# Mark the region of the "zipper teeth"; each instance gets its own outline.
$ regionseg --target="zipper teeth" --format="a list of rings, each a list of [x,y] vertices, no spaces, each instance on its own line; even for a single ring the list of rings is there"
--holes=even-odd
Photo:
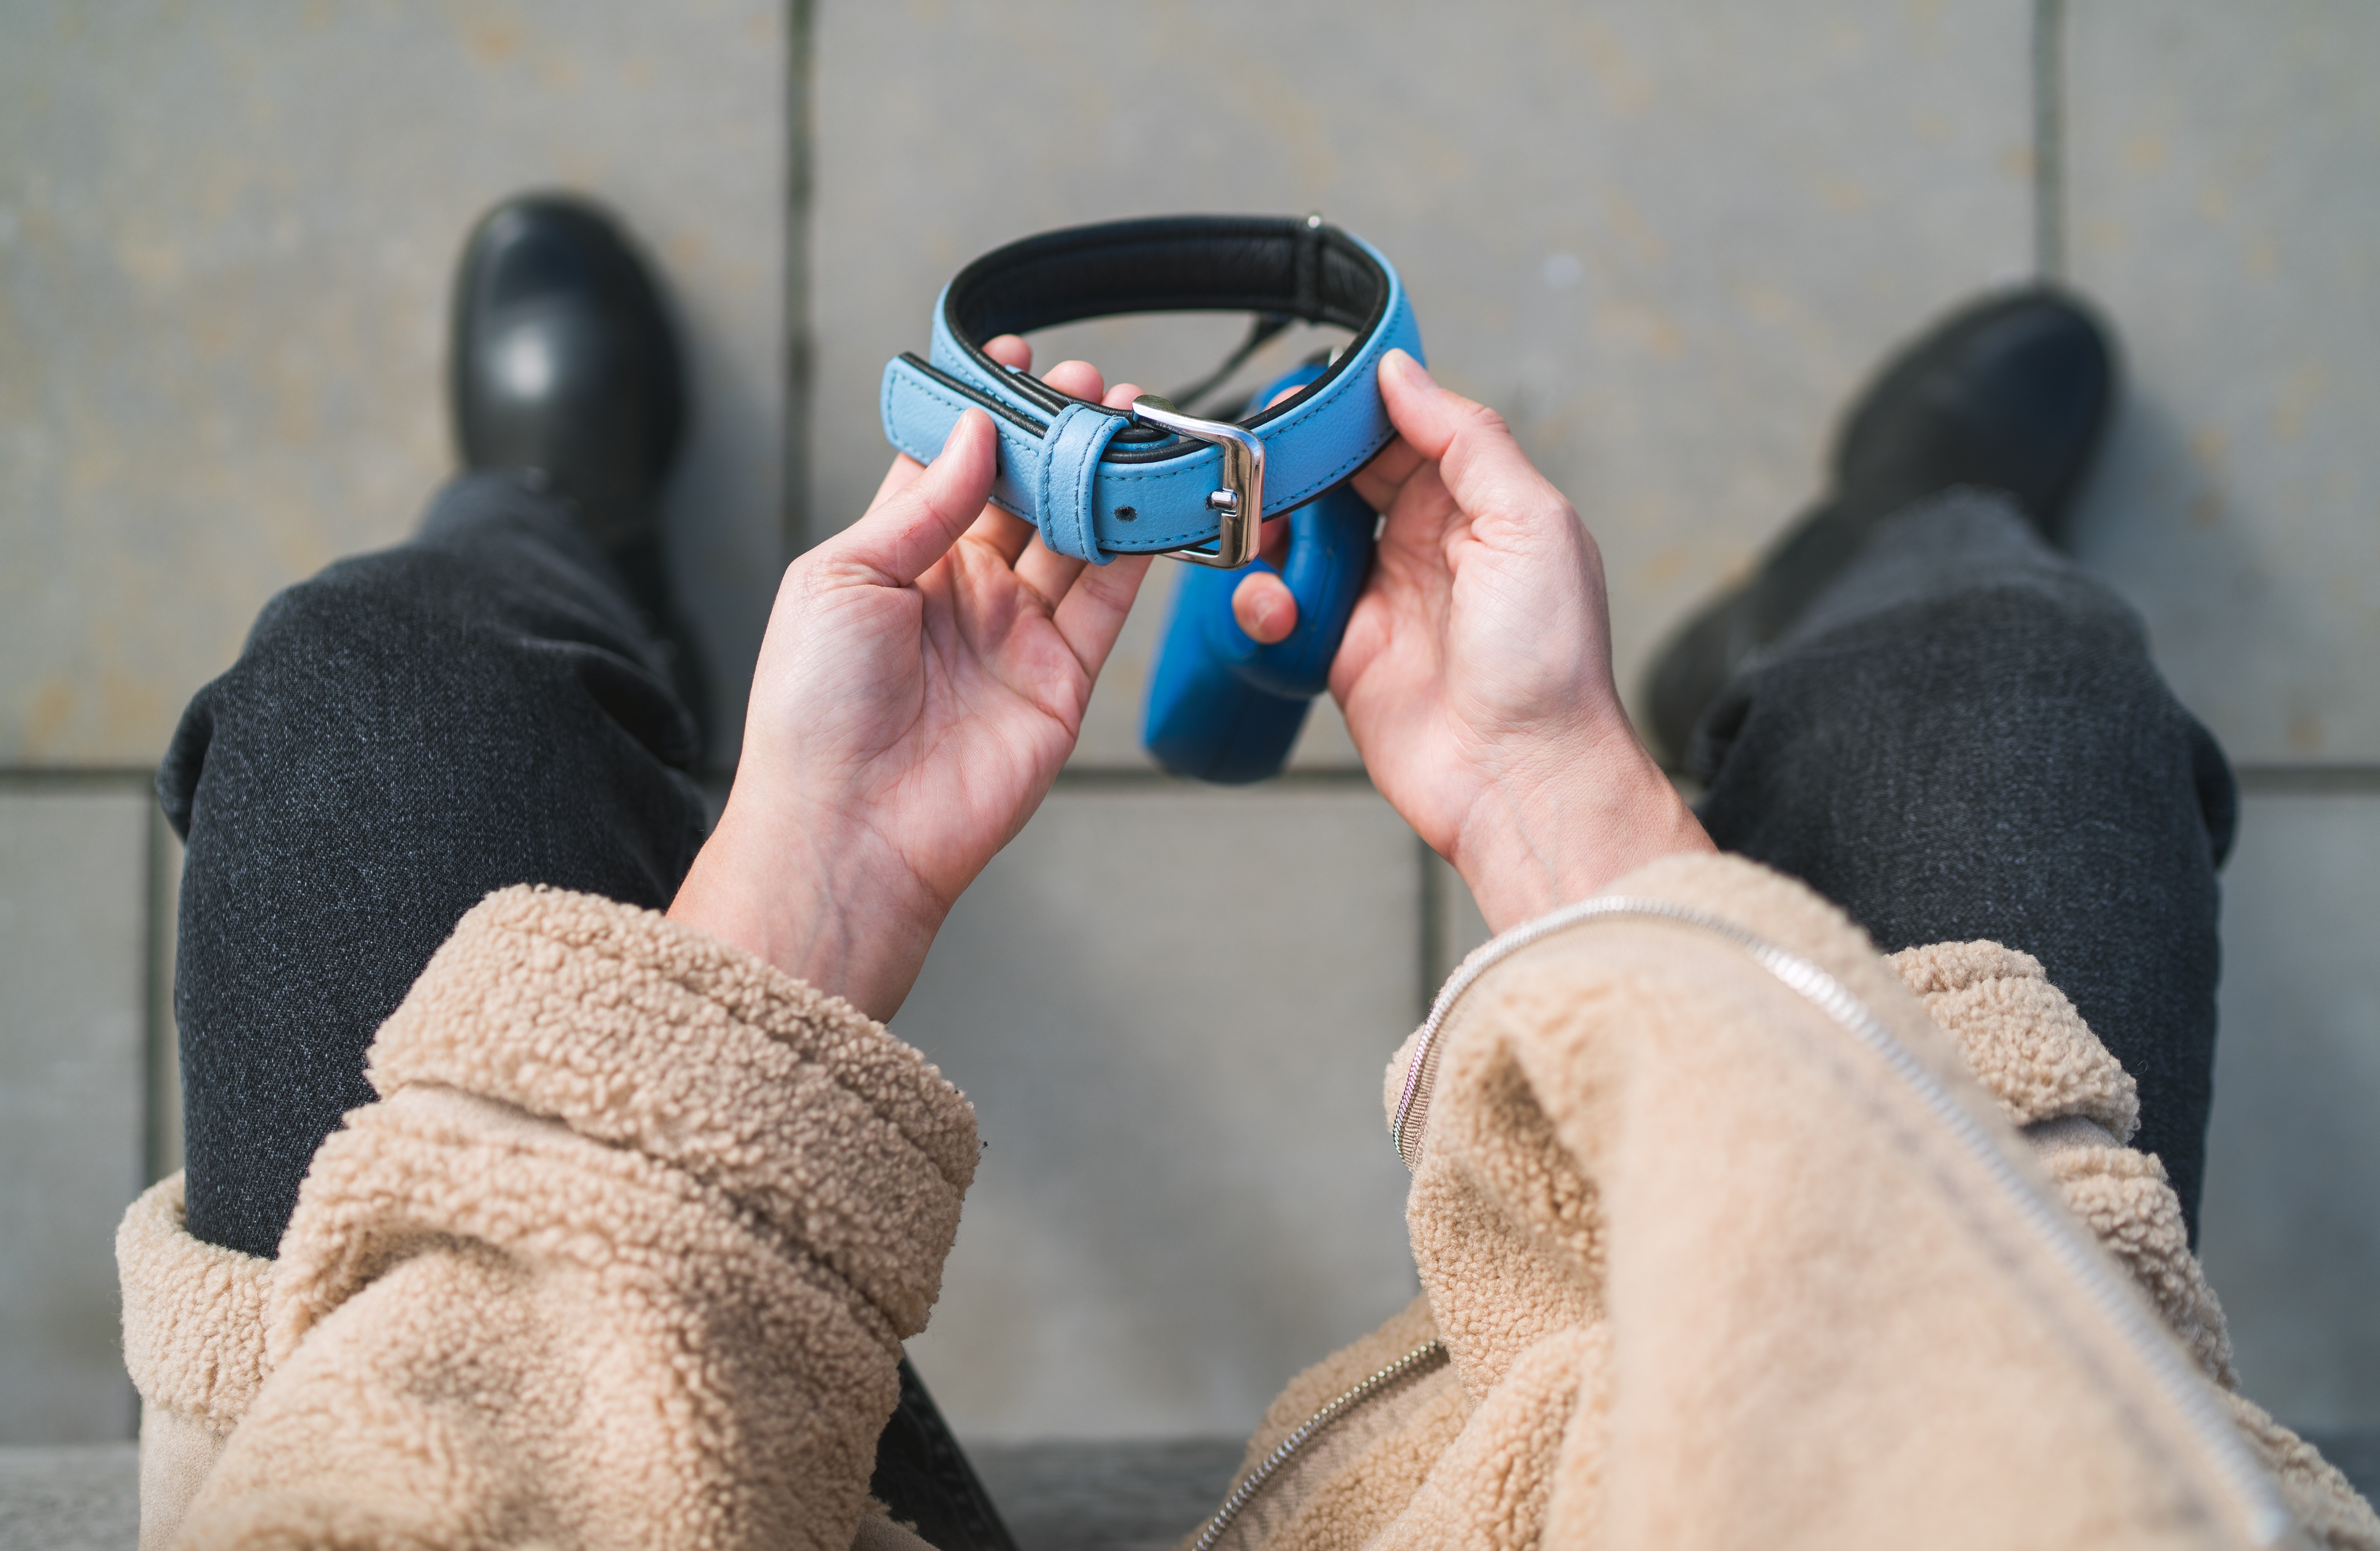
[[[2111,1324],[2195,1435],[2229,1486],[2244,1501],[2249,1529],[2261,1545],[2276,1545],[2289,1531],[2291,1521],[2271,1481],[2219,1408],[2215,1388],[2165,1334],[2158,1317],[2135,1289],[2115,1277],[2079,1221],[2033,1186],[1976,1120],[1854,993],[1822,967],[1718,917],[1664,901],[1614,896],[1582,902],[1500,936],[1468,957],[1438,996],[1415,1048],[1392,1130],[1400,1157],[1413,1169],[1438,1063],[1438,1035],[1455,1003],[1490,967],[1544,938],[1585,921],[1609,917],[1650,918],[1709,930],[1735,944],[1763,968],[1848,1031],[1895,1074],[2012,1204],[2060,1267],[2081,1284],[2092,1307]]]
[[[1435,1369],[1447,1357],[1443,1342],[1433,1339],[1374,1373],[1327,1403],[1287,1437],[1244,1478],[1205,1525],[1195,1541],[1191,1551],[1211,1551],[1232,1524],[1277,1472],[1319,1433],[1399,1379],[1425,1368]]]
[[[1642,902],[1617,897],[1593,900],[1563,909],[1502,934],[1467,955],[1436,997],[1419,1035],[1390,1131],[1401,1160],[1411,1169],[1417,1167],[1419,1134],[1427,1114],[1438,1060],[1438,1034],[1455,1003],[1481,975],[1505,958],[1558,931],[1595,916],[1625,913],[1649,903],[1658,908],[1660,902]]]

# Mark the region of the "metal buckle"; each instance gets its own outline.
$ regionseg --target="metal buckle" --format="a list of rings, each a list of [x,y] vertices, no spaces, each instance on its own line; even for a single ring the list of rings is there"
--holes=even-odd
[[[1263,514],[1264,444],[1257,437],[1236,425],[1203,419],[1181,413],[1166,398],[1145,394],[1135,399],[1130,411],[1134,419],[1221,448],[1223,487],[1208,493],[1206,505],[1220,514],[1219,534],[1212,551],[1187,546],[1160,552],[1182,562],[1225,569],[1241,569],[1257,558],[1260,546]]]

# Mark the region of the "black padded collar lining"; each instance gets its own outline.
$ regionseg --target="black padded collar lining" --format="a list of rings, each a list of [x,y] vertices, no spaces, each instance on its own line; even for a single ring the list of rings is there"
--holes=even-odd
[[[946,306],[953,333],[971,348],[1004,333],[1020,333],[1085,319],[1121,313],[1216,310],[1284,314],[1364,332],[1376,321],[1388,300],[1388,278],[1369,254],[1336,228],[1298,219],[1236,216],[1172,216],[1078,227],[1041,234],[994,250],[968,265],[951,284]]]
[[[984,254],[953,279],[943,302],[951,333],[990,372],[1003,370],[980,349],[986,340],[1101,316],[1135,313],[1214,310],[1287,315],[1368,334],[1385,317],[1391,291],[1387,273],[1370,253],[1337,227],[1296,217],[1167,216],[1067,228],[1038,235]],[[1137,425],[1117,434],[1102,461],[1140,462],[1196,452],[1202,444]],[[1355,356],[1350,348],[1315,383],[1238,424],[1253,429],[1292,410],[1326,388]],[[1021,372],[1014,377],[1016,391],[1053,413],[1074,400]]]

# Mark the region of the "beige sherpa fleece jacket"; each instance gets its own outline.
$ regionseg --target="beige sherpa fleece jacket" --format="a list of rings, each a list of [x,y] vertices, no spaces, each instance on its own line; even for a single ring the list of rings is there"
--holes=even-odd
[[[896,1403],[899,1341],[923,1328],[978,1153],[972,1109],[917,1052],[846,1006],[661,915],[584,896],[521,887],[493,895],[467,916],[374,1041],[367,1074],[382,1100],[355,1111],[318,1152],[275,1262],[202,1245],[183,1231],[178,1176],[137,1201],[118,1231],[128,1363],[143,1398],[143,1545],[849,1547],[864,1511],[876,1437]]]
[[[2249,1545],[2281,1534],[2380,1547],[2380,1523],[2315,1454],[2231,1394],[2224,1330],[2155,1163],[2118,1145],[2134,1122],[2131,1086],[2030,960],[1985,943],[1915,951],[1889,963],[1809,891],[1741,861],[1662,862],[1619,886],[1644,908],[1513,933],[1476,957],[1390,1073],[1415,1181],[1408,1215],[1426,1293],[1405,1315],[1293,1381],[1251,1444],[1245,1483],[1201,1537],[1208,1545]],[[120,1233],[129,1366],[143,1395],[143,1545],[913,1545],[865,1501],[873,1438],[894,1403],[897,1341],[923,1325],[976,1155],[971,1112],[919,1056],[846,1007],[655,915],[575,895],[516,889],[473,911],[376,1041],[368,1071],[381,1097],[322,1146],[276,1263],[200,1246],[182,1230],[177,1181],[136,1203]]]

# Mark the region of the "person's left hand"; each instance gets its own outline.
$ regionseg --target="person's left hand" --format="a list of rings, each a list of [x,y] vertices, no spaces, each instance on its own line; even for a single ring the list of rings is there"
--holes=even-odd
[[[980,409],[964,415],[930,468],[899,456],[865,517],[796,560],[783,578],[759,660],[737,776],[721,823],[699,854],[669,913],[885,1020],[903,1001],[950,906],[997,851],[1025,826],[1074,746],[1090,693],[1149,563],[1141,556],[1094,567],[1050,551],[1029,523],[986,503],[995,472],[996,431]],[[1046,374],[1051,385],[1086,399],[1102,399],[1101,374],[1084,362],[1064,362]],[[1010,335],[985,347],[1005,365],[1029,366],[1030,349]],[[1123,406],[1141,390],[1120,383],[1103,401]]]
[[[1383,516],[1375,561],[1330,669],[1330,687],[1376,788],[1463,878],[1491,930],[1502,930],[1600,891],[1616,878],[1665,854],[1712,850],[1709,837],[1634,734],[1613,682],[1608,597],[1599,551],[1566,499],[1529,461],[1499,416],[1439,386],[1404,351],[1389,351],[1378,370],[1383,403],[1399,436],[1354,477],[1354,487]],[[1256,571],[1236,587],[1232,610],[1243,629],[1258,641],[1281,640],[1295,624],[1296,602],[1279,577]]]

